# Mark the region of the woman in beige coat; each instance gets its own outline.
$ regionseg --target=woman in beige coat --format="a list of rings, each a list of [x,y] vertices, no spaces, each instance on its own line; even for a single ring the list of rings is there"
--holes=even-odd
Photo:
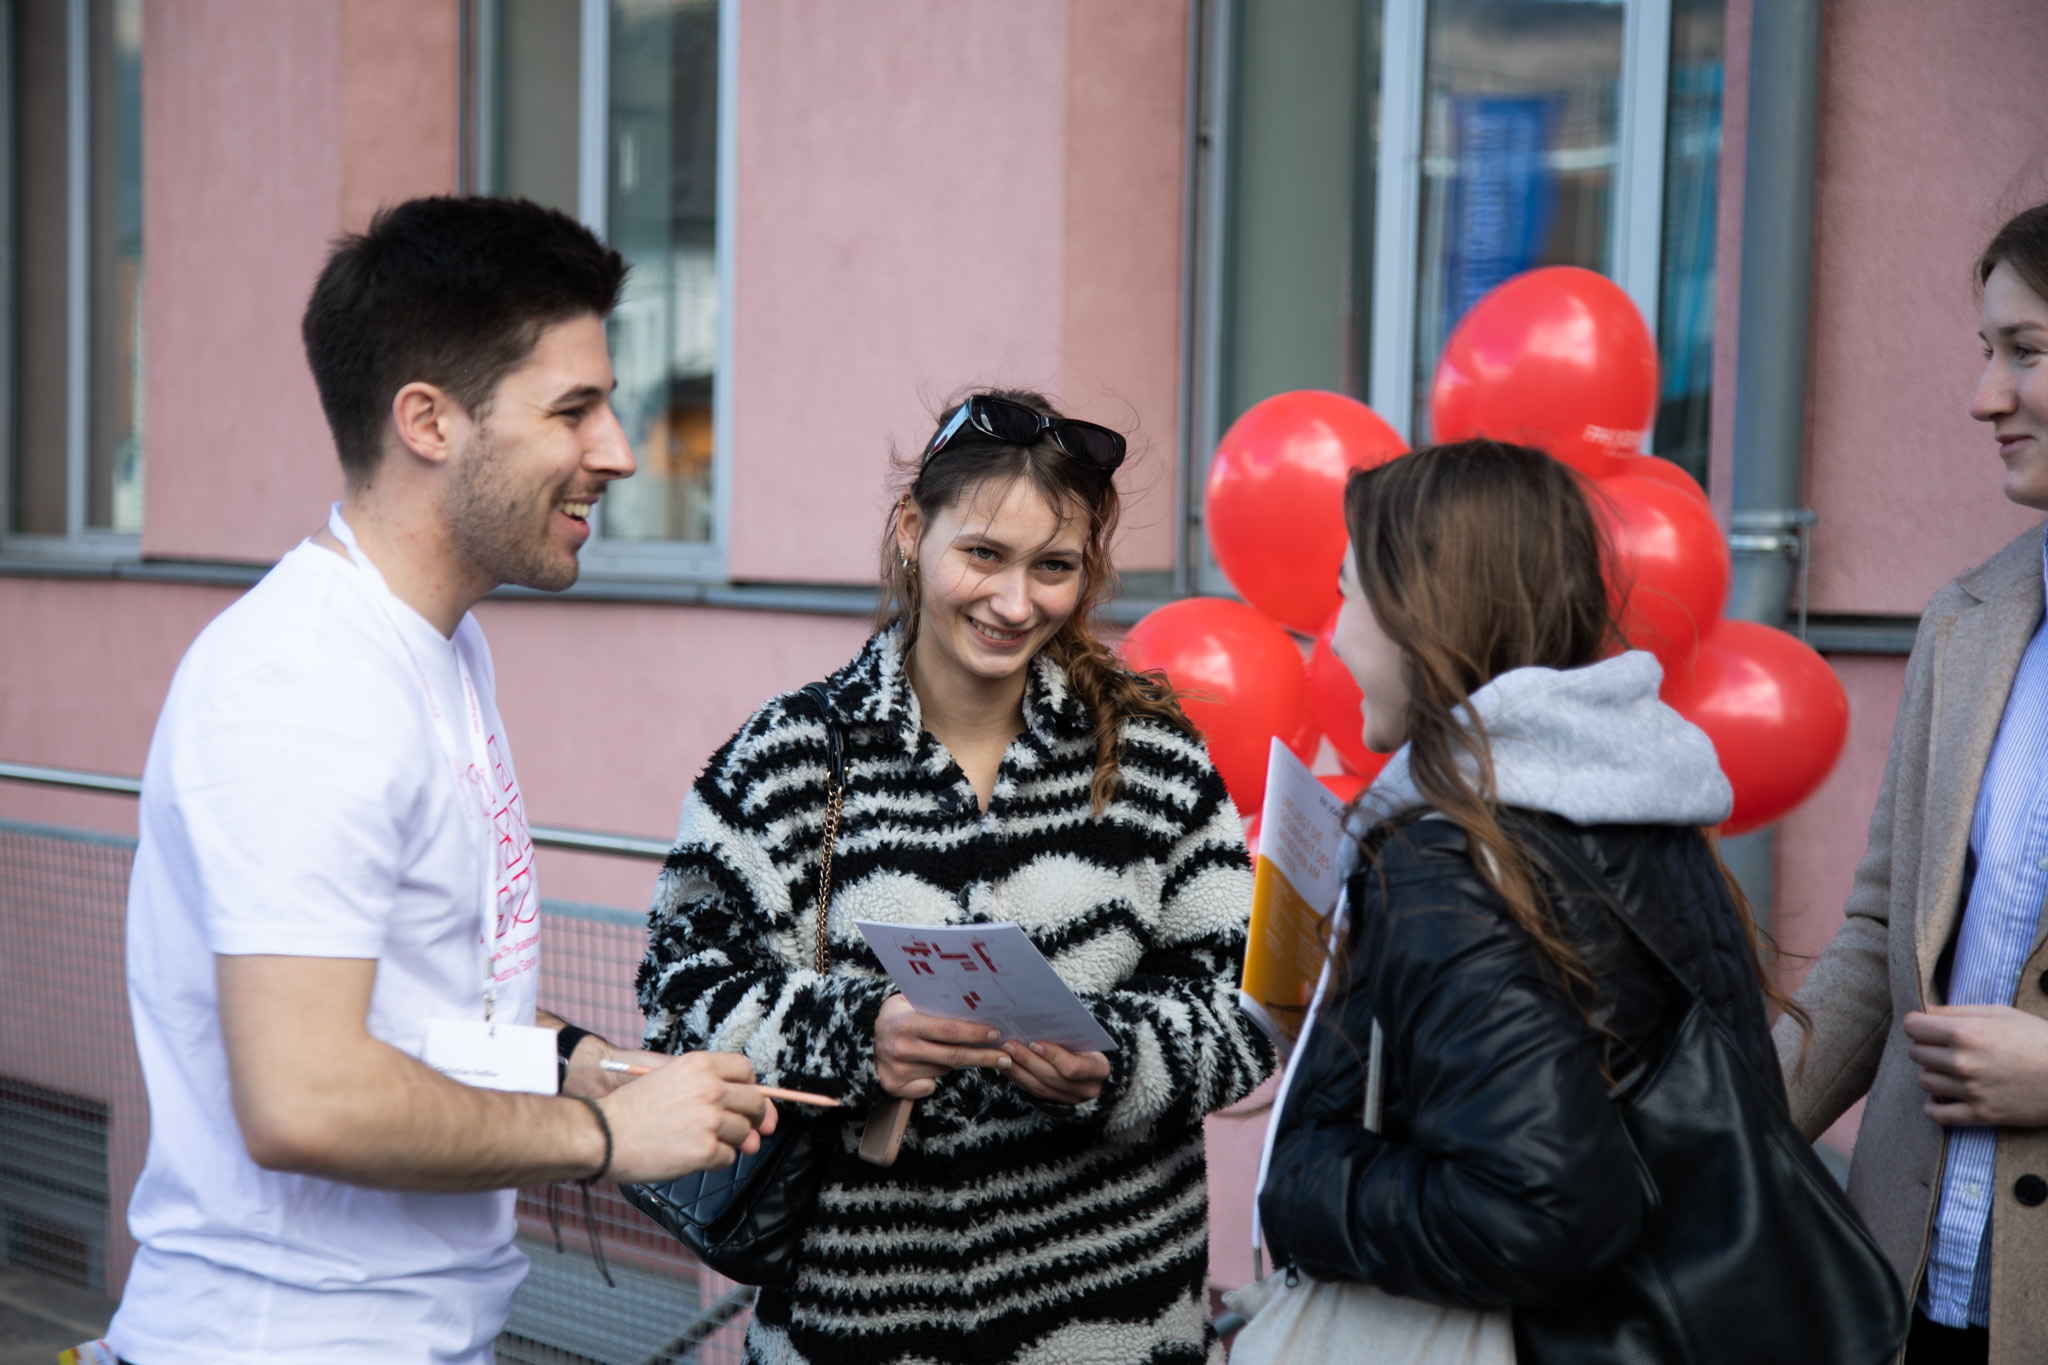
[[[1815,1025],[1802,1065],[1802,1033],[1787,1020],[1776,1031],[1795,1121],[1813,1138],[1868,1093],[1848,1191],[1915,1298],[1906,1365],[2048,1361],[2048,948],[2043,910],[2048,893],[2048,628],[2044,628],[2043,529],[2038,526],[1937,592],[1924,615],[1910,660],[1886,773],[1842,928],[1797,994]],[[2024,212],[2001,229],[1978,263],[1986,366],[1970,411],[1990,426],[2005,468],[2004,495],[2020,505],[2048,511],[2048,204]]]

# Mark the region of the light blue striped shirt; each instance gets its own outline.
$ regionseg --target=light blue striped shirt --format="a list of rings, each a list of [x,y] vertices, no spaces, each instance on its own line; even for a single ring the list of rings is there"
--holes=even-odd
[[[2019,665],[1975,805],[1969,838],[1976,866],[1958,936],[1946,1004],[2013,1004],[2021,968],[2032,951],[2048,892],[2048,623],[2038,628]],[[1988,1325],[1990,1222],[1994,1194],[1996,1129],[1988,1125],[1952,1129],[1921,1299],[1923,1312],[1945,1326]],[[2048,547],[2044,547],[2044,575],[2048,575]]]

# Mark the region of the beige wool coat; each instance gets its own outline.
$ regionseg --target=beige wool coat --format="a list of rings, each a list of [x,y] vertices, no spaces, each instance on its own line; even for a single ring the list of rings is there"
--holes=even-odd
[[[2018,664],[2043,615],[2043,530],[2038,526],[1936,593],[1923,618],[1909,662],[1886,772],[1841,928],[1796,996],[1813,1017],[1814,1034],[1802,1068],[1799,1062],[1801,1031],[1789,1016],[1775,1030],[1795,1121],[1809,1139],[1817,1137],[1861,1096],[1869,1094],[1850,1172],[1849,1194],[1910,1294],[1916,1291],[1927,1255],[1946,1150],[1947,1130],[1927,1117],[1900,1020],[1936,998],[1933,982],[1937,961],[1955,931],[1966,899],[1965,861],[1975,802]],[[2035,1365],[2048,1360],[2048,1204],[2029,1207],[2015,1196],[2014,1183],[2029,1173],[2048,1177],[2048,1129],[2000,1128],[1997,1141],[1990,1306],[1990,1358],[1994,1365]],[[2043,922],[2019,978],[2015,1007],[2048,1020],[2048,922]]]

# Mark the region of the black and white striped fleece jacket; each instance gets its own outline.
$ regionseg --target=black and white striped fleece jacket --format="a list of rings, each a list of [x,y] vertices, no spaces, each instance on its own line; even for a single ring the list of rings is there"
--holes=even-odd
[[[1092,721],[1051,660],[1034,660],[1024,703],[1025,731],[1006,751],[986,814],[959,766],[922,726],[896,631],[884,632],[828,681],[847,750],[849,774],[828,913],[830,972],[814,971],[815,898],[826,793],[826,733],[809,698],[794,693],[768,701],[713,758],[683,804],[678,840],[661,875],[639,987],[650,1049],[743,1051],[765,1082],[827,1092],[848,1104],[792,1289],[761,1292],[748,1340],[748,1362],[1222,1362],[1209,1322],[1203,1117],[1247,1094],[1273,1067],[1271,1047],[1235,1004],[1253,881],[1237,814],[1202,745],[1157,721],[1128,721],[1122,737],[1120,790],[1101,818],[1091,817]],[[874,1063],[874,1023],[892,985],[853,921],[925,924],[1016,921],[1118,1042],[1102,1095],[1076,1108],[1040,1102],[995,1070],[950,1072],[916,1108],[897,1164],[879,1169],[855,1155],[862,1119],[883,1095]]]

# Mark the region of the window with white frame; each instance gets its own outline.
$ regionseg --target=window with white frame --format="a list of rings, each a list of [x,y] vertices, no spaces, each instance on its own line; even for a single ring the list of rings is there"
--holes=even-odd
[[[723,356],[728,315],[720,208],[731,201],[720,185],[730,121],[721,108],[722,73],[733,41],[727,0],[474,0],[470,57],[474,93],[471,184],[480,192],[525,197],[577,216],[624,255],[631,269],[624,298],[609,323],[617,387],[613,400],[640,464],[636,477],[608,489],[582,563],[592,575],[712,578],[723,573]]]
[[[1573,263],[1609,274],[1635,298],[1658,337],[1664,389],[1652,449],[1706,477],[1724,0],[1216,0],[1218,34],[1206,76],[1221,91],[1211,287],[1217,296],[1202,375],[1207,443],[1250,405],[1276,392],[1316,386],[1361,397],[1413,441],[1425,440],[1434,359],[1458,318],[1493,285],[1534,266]]]
[[[141,0],[13,0],[0,6],[0,63],[7,89],[0,183],[10,200],[0,218],[5,239],[6,359],[0,366],[0,410],[5,410],[6,480],[0,486],[0,540],[9,554],[135,555],[142,518],[142,291]]]

